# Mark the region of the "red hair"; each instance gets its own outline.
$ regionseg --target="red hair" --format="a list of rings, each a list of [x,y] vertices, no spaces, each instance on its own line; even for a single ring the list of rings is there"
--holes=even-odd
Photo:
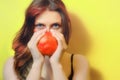
[[[61,15],[62,21],[63,34],[65,38],[67,44],[68,44],[71,31],[71,27],[70,20],[67,13],[66,9],[63,2],[60,0],[33,0],[33,1],[29,6],[26,11],[24,24],[23,25],[22,27],[17,34],[13,41],[13,45],[12,48],[14,49],[15,53],[14,60],[15,58],[14,64],[15,72],[19,75],[17,76],[21,75],[19,76],[25,75],[23,74],[27,71],[25,70],[27,66],[29,61],[32,61],[32,57],[30,52],[28,48],[27,49],[27,44],[30,39],[32,36],[34,32],[33,33],[35,18],[39,15],[44,11],[47,9],[52,11],[56,11]]]

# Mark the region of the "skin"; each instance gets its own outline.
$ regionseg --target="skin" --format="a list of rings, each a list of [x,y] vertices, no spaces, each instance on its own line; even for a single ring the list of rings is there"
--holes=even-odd
[[[71,60],[71,54],[70,54],[64,51],[67,49],[67,45],[65,41],[64,37],[62,33],[61,18],[60,14],[58,12],[46,10],[47,11],[45,11],[35,19],[35,24],[34,33],[32,37],[28,43],[28,48],[30,49],[33,59],[33,64],[31,69],[28,75],[26,80],[49,80],[69,80],[67,79],[71,72],[71,63],[70,58]],[[58,46],[56,50],[51,57],[46,56],[44,57],[39,51],[37,47],[37,44],[40,38],[44,35],[46,31],[50,31],[55,38],[56,38],[58,42]],[[82,56],[77,54],[75,54],[73,60],[73,67],[74,73],[73,80],[88,80],[89,74],[89,68],[87,60]],[[7,80],[18,80],[13,68],[13,61],[14,62],[13,58],[10,58],[7,62],[4,68],[4,79]],[[9,70],[11,73],[10,75],[8,72]],[[9,66],[7,65],[12,65],[12,66],[7,67]],[[67,66],[66,64],[67,62]],[[45,72],[47,73],[44,73]]]

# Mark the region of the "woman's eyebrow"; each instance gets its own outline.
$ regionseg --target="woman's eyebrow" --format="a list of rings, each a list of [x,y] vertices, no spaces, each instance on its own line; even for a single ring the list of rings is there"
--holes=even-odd
[[[54,22],[53,22],[49,25],[57,24],[62,25],[62,23],[58,21]],[[40,24],[45,25],[47,23],[41,22],[37,22],[33,25],[39,25]]]
[[[57,23],[55,24],[60,24],[61,26],[61,22],[58,21],[53,23],[54,24]]]
[[[40,25],[40,24],[44,25],[44,23],[40,22],[38,22],[33,25]]]
[[[59,22],[55,22],[50,25],[55,25],[56,24],[60,26],[63,25]]]

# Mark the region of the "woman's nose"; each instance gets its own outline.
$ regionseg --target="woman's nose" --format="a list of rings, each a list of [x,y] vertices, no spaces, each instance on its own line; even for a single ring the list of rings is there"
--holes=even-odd
[[[50,31],[50,27],[48,25],[46,28],[46,31],[50,32],[48,31]]]

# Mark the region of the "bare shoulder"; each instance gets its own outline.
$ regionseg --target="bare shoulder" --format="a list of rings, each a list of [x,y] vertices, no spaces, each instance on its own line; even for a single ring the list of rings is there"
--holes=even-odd
[[[4,63],[3,76],[4,80],[17,80],[17,77],[14,70],[14,59],[15,58],[11,57],[6,61],[5,65]]]
[[[6,66],[10,64],[13,64],[14,63],[14,59],[15,58],[11,57],[7,59],[5,65]]]
[[[74,79],[77,80],[79,79],[84,80],[88,80],[89,78],[89,65],[88,61],[85,56],[79,54],[75,54],[73,58],[73,68],[75,73],[74,74]]]
[[[89,65],[88,61],[85,56],[79,54],[75,54],[73,58],[73,66],[75,71],[80,71],[78,72],[87,71],[89,70]]]
[[[86,65],[85,64],[87,65],[88,63],[88,61],[85,56],[78,54],[74,54],[74,56],[73,60],[76,64],[76,62],[79,63]]]
[[[4,69],[5,71],[12,68],[10,67],[13,67],[14,61],[13,57],[11,57],[7,59],[4,65]]]

